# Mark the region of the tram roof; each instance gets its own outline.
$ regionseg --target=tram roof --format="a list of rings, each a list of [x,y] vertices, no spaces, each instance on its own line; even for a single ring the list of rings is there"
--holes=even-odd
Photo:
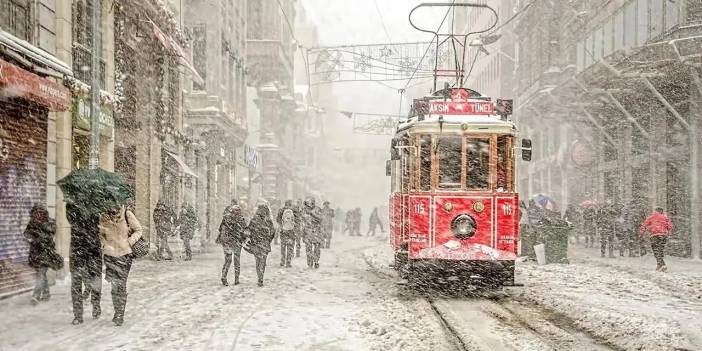
[[[503,120],[496,116],[474,115],[443,115],[443,123],[442,132],[458,132],[464,134],[496,133],[511,134],[516,134],[516,129],[514,122],[507,120]],[[399,123],[397,131],[399,133],[405,132],[420,133],[437,133],[440,131],[439,122],[440,115],[428,115],[425,119],[419,120],[415,116],[410,119]]]

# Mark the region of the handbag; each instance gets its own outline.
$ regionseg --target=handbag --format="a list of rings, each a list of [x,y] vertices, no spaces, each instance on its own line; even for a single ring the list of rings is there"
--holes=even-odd
[[[132,252],[131,254],[132,258],[141,258],[149,254],[150,247],[149,243],[141,236],[131,247]],[[125,209],[124,217],[128,227],[129,229],[130,227],[127,214],[127,210]],[[129,236],[132,236],[131,229],[130,230]]]
[[[62,269],[64,265],[64,260],[62,256],[57,252],[52,250],[49,254],[48,259],[48,263],[50,268],[57,271]]]

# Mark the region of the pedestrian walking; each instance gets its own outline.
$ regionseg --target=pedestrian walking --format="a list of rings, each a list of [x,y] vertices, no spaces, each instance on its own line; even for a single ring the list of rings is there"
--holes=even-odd
[[[276,219],[280,230],[281,250],[281,267],[291,267],[291,261],[294,254],[294,249],[296,234],[296,223],[295,212],[292,200],[286,200],[284,206],[278,212]]]
[[[303,213],[304,221],[304,238],[308,268],[319,268],[319,261],[321,254],[321,246],[323,241],[322,226],[322,212],[320,208],[316,206],[314,198],[309,198],[304,203],[304,209]]]
[[[638,252],[638,255],[642,256],[646,255],[648,249],[647,246],[649,245],[647,237],[639,235],[640,226],[643,224],[647,217],[646,205],[647,201],[646,199],[633,199],[627,208],[626,219],[627,229],[629,236],[630,254]]]
[[[596,235],[597,235],[597,223],[598,211],[592,207],[588,207],[583,210],[583,230],[585,238],[585,244],[586,248],[594,248]]]
[[[573,204],[569,204],[566,209],[564,213],[563,220],[565,220],[572,229],[572,233],[574,238],[575,243],[580,244],[580,238],[582,234],[583,226],[582,212]]]
[[[282,207],[280,205],[280,201],[277,199],[273,199],[269,201],[270,206],[269,207],[271,215],[275,214],[277,215],[279,211]],[[280,235],[280,228],[276,227],[277,222],[274,222],[274,245],[279,245]]]
[[[271,244],[274,238],[275,232],[275,228],[271,216],[269,207],[264,204],[259,205],[255,214],[249,223],[248,227],[249,235],[248,239],[245,245],[245,249],[255,257],[256,263],[256,268],[258,279],[258,286],[262,288],[266,264],[267,256],[271,251]]]
[[[194,209],[189,203],[185,203],[181,209],[181,213],[179,217],[180,237],[183,242],[185,253],[185,260],[188,261],[192,259],[192,251],[190,242],[194,238],[195,232],[200,227],[198,219]]]
[[[132,246],[142,237],[142,227],[133,213],[123,206],[100,216],[100,239],[104,256],[105,270],[105,278],[111,285],[111,294],[114,310],[113,323],[117,326],[123,325],[127,299],[127,281],[132,264]]]
[[[300,199],[298,199],[294,208],[295,214],[295,257],[301,257],[301,249],[303,237],[304,236],[303,229],[303,201]]]
[[[221,281],[223,286],[229,286],[227,276],[232,263],[234,263],[235,275],[234,285],[239,285],[240,265],[240,257],[242,247],[247,237],[246,232],[246,220],[243,214],[242,208],[235,204],[228,207],[228,211],[224,215],[221,223],[219,227],[219,233],[215,243],[222,245],[225,258],[224,264],[222,270]]]
[[[379,216],[378,209],[376,206],[372,211],[369,217],[369,229],[367,233],[367,236],[375,236],[376,234],[376,227],[380,227],[381,232],[383,233],[385,232],[383,227],[382,222]]]
[[[356,208],[354,213],[353,220],[353,231],[355,236],[362,236],[360,227],[361,229],[362,213],[361,208]]]
[[[344,234],[348,232],[349,236],[354,236],[354,224],[355,208],[354,210],[350,210],[346,212],[343,232]]]
[[[77,325],[83,323],[83,302],[84,296],[89,296],[91,301],[93,318],[98,318],[101,313],[100,305],[102,281],[102,268],[103,262],[99,223],[100,219],[99,215],[90,213],[74,203],[68,202],[66,206],[66,215],[71,228],[69,259],[69,265],[71,280],[71,298],[74,317],[72,324]],[[84,287],[87,294],[84,294]]]
[[[334,211],[334,231],[337,233],[342,233],[344,229],[344,224],[345,214],[341,208],[342,207],[337,207]]]
[[[667,268],[664,259],[665,248],[668,237],[672,231],[673,227],[671,220],[669,218],[664,212],[663,208],[659,207],[642,223],[638,233],[642,236],[648,233],[650,237],[652,251],[657,262],[656,272],[657,271],[667,272]]]
[[[616,220],[619,216],[616,205],[611,201],[607,201],[600,211],[599,219],[597,223],[597,227],[600,234],[601,257],[605,257],[607,253],[610,258],[614,258],[614,243],[617,224]]]
[[[335,214],[334,210],[330,206],[329,201],[325,201],[323,205],[322,212],[322,219],[323,241],[322,246],[325,248],[330,248],[330,245],[333,233],[334,227],[334,218]]]
[[[173,256],[168,243],[168,238],[173,232],[176,221],[176,215],[171,207],[161,200],[159,200],[153,214],[153,219],[155,226],[158,239],[158,243],[157,259],[172,260]]]
[[[57,252],[54,238],[56,231],[56,225],[54,220],[49,217],[49,213],[47,209],[39,205],[34,205],[30,212],[30,220],[25,229],[24,235],[29,244],[29,251],[28,260],[29,266],[36,270],[36,282],[32,297],[32,304],[36,305],[41,301],[46,301],[50,299],[50,291],[46,274],[49,268],[58,269],[62,268],[63,260]]]

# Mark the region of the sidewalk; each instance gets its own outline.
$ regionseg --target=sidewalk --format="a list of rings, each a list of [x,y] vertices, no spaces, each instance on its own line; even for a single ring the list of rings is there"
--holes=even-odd
[[[651,252],[642,257],[629,257],[625,252],[625,257],[620,257],[618,251],[615,252],[615,258],[601,257],[600,248],[587,248],[572,244],[569,249],[569,257],[573,263],[583,264],[615,269],[632,275],[638,278],[651,281],[663,289],[673,292],[673,296],[702,300],[702,261],[670,256],[665,257],[668,272],[655,272],[656,262]]]

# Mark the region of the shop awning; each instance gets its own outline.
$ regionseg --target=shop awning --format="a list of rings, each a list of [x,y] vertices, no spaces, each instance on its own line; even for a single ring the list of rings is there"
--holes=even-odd
[[[202,85],[205,83],[203,79],[194,67],[192,63],[182,48],[177,43],[173,38],[163,32],[154,22],[150,20],[151,25],[155,36],[162,45],[168,50],[174,53],[179,57],[180,64],[186,67],[192,74],[192,78],[195,83]]]
[[[163,151],[174,160],[179,166],[182,172],[189,176],[193,177],[198,178],[197,174],[194,172],[180,156],[167,150]]]
[[[0,96],[7,97],[15,97],[33,101],[54,111],[65,111],[70,107],[71,99],[71,94],[69,90],[62,85],[48,79],[39,76],[10,63],[0,59]]]

